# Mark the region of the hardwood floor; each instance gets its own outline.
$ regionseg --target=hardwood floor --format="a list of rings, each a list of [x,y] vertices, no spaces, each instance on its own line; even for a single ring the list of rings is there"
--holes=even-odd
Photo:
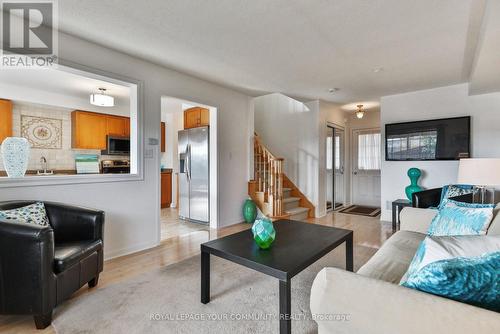
[[[154,248],[106,261],[104,265],[104,271],[100,274],[99,285],[91,290],[86,285],[71,297],[75,298],[88,293],[99,293],[99,290],[109,285],[120,282],[149,271],[181,261],[195,255],[199,254],[199,245],[209,240],[248,229],[252,225],[244,224],[239,224],[217,230],[210,229],[202,225],[184,225],[175,218],[175,212],[162,212],[162,234],[165,238],[160,245]],[[335,212],[327,214],[325,217],[308,219],[308,222],[318,224],[354,230],[354,244],[370,248],[379,248],[391,234],[391,228],[390,223],[380,222],[379,218],[375,218],[345,214]],[[54,328],[50,326],[44,330],[35,330],[32,316],[0,316],[0,333],[16,334],[21,333],[55,333]],[[354,261],[365,261],[374,251],[369,251],[362,254],[355,254]],[[54,313],[54,318],[57,318],[57,308]]]

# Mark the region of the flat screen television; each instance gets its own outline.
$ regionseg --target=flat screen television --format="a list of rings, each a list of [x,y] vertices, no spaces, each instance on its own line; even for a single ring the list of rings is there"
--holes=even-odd
[[[428,120],[412,122],[385,124],[385,149],[387,161],[411,161],[434,160],[456,160],[470,157],[470,128],[471,120],[470,116],[462,117]]]

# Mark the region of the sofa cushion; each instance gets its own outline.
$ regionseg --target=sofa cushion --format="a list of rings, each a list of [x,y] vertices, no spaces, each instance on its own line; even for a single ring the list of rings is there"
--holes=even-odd
[[[425,239],[426,234],[408,231],[398,231],[386,241],[373,257],[363,266],[359,269],[357,273],[364,276],[381,280],[393,283],[399,283],[409,266],[421,241]]]
[[[54,267],[55,274],[60,273],[66,270],[94,252],[98,251],[102,249],[102,242],[100,239],[95,241],[83,241],[59,244],[55,246]]]

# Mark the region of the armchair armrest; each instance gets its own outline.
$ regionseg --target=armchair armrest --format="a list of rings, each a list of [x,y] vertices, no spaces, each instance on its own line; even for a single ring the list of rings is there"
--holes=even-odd
[[[56,279],[53,272],[54,254],[54,235],[51,227],[4,220],[0,220],[0,313],[20,314],[24,313],[39,314],[45,314],[53,309],[56,303],[55,297]]]
[[[500,318],[497,313],[390,283],[363,276],[335,268],[324,268],[316,277],[312,285],[310,305],[312,313],[318,324],[320,334],[333,333],[412,334],[430,333],[479,334],[490,334],[500,327]],[[347,321],[323,320],[327,316],[335,314],[347,315]]]
[[[440,203],[441,199],[442,188],[435,188],[412,193],[412,206],[416,208],[421,208],[438,207]]]
[[[104,218],[104,211],[74,206],[51,202],[44,202],[46,210],[50,222],[54,230],[55,240],[55,244],[60,243],[85,240],[98,240],[103,238]]]

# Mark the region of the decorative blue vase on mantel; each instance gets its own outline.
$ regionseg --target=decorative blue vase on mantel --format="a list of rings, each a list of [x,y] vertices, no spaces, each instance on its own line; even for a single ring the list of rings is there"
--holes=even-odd
[[[407,174],[410,179],[410,185],[405,188],[405,192],[407,197],[411,204],[412,200],[412,194],[416,192],[423,190],[421,189],[423,188],[418,185],[418,180],[421,176],[421,172],[420,169],[416,168],[410,168],[407,173]]]
[[[7,174],[9,178],[17,178],[24,177],[28,166],[29,157],[30,153],[30,144],[26,138],[18,137],[8,137],[1,143],[1,151],[3,163]]]

